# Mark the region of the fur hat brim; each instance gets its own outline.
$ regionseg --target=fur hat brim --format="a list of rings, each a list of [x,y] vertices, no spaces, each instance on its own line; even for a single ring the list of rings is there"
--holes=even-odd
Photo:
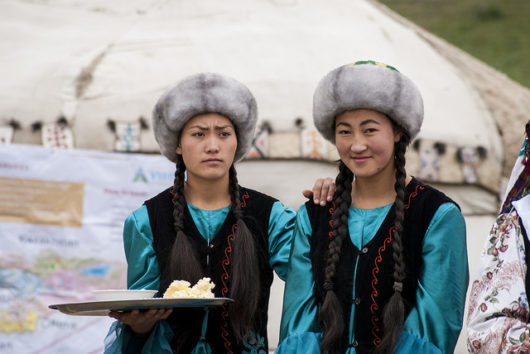
[[[411,140],[417,135],[421,127],[424,113],[422,96],[415,84],[403,74],[391,67],[379,63],[371,62],[360,62],[342,66],[333,70],[320,80],[315,91],[313,101],[313,112],[314,124],[324,138],[335,143],[335,130],[334,126],[336,117],[346,111],[361,109],[369,109],[377,111],[386,115],[405,131]]]
[[[238,145],[235,155],[234,162],[243,158],[250,148],[252,141],[257,120],[257,106],[255,98],[246,86],[232,78],[215,73],[199,73],[185,78],[164,93],[156,103],[153,113],[153,126],[155,138],[159,145],[162,154],[172,161],[176,162],[176,150],[181,131],[186,122],[197,115],[209,113],[217,113],[229,119],[235,127],[237,133]]]

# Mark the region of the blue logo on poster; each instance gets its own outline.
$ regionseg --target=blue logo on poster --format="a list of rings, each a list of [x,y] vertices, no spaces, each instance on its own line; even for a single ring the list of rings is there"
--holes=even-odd
[[[138,169],[136,172],[135,176],[133,180],[133,182],[138,182],[138,181],[146,183],[148,182],[147,178],[144,173],[142,168],[138,168]]]

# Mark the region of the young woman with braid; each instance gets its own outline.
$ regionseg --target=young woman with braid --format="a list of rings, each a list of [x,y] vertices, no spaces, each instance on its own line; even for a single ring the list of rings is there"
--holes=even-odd
[[[364,61],[334,69],[320,81],[314,95],[314,121],[321,134],[336,145],[340,159],[334,200],[325,206],[318,206],[309,201],[298,210],[284,297],[284,304],[278,353],[453,353],[461,329],[468,278],[465,226],[464,219],[457,205],[442,193],[408,175],[405,169],[405,152],[409,143],[418,133],[423,120],[423,105],[420,92],[409,79],[392,67],[371,61]]]
[[[219,308],[201,309],[152,309],[145,311],[112,312],[110,316],[119,320],[113,324],[106,340],[106,353],[216,353],[267,352],[267,313],[270,288],[274,271],[285,280],[295,216],[294,212],[271,197],[238,185],[234,162],[242,158],[250,147],[257,117],[256,103],[252,94],[245,86],[233,79],[213,73],[202,73],[187,77],[165,93],[156,104],[153,116],[153,125],[156,139],[163,154],[176,165],[174,185],[148,201],[127,218],[124,229],[124,243],[128,266],[128,289],[157,289],[160,297],[173,280],[186,280],[193,284],[202,277],[209,276],[215,284],[215,297],[231,297],[234,302]]]

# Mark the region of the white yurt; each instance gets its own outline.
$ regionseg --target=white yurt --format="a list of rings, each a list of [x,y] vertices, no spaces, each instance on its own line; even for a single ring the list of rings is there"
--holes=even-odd
[[[378,3],[368,0],[331,0],[324,2],[315,0],[135,1],[9,0],[0,4],[0,141],[0,177],[10,177],[8,172],[23,166],[24,155],[14,163],[14,153],[6,151],[22,145],[22,153],[33,154],[36,146],[47,151],[94,151],[121,156],[144,154],[154,158],[159,154],[150,123],[152,106],[164,90],[187,74],[204,71],[219,72],[236,78],[247,85],[255,95],[258,103],[259,119],[253,150],[238,166],[239,183],[274,196],[296,210],[304,201],[301,190],[309,189],[317,178],[337,175],[334,162],[338,157],[333,147],[319,136],[312,123],[312,96],[318,80],[333,68],[351,62],[368,59],[391,64],[417,84],[424,97],[425,115],[423,129],[407,153],[407,169],[409,173],[445,192],[459,204],[467,222],[470,274],[472,279],[481,247],[497,212],[504,185],[524,135],[525,114],[530,108],[530,92],[477,60],[403,19]],[[271,296],[269,332],[271,351],[277,346],[283,282],[276,280]],[[13,349],[39,331],[16,331],[0,321],[0,346]],[[46,346],[33,349],[42,353],[58,352],[52,342]],[[457,346],[457,353],[466,353],[464,330]],[[71,328],[81,329],[69,323],[57,334],[67,336]],[[0,280],[0,297],[10,291]],[[49,179],[61,180],[63,172],[59,169]],[[95,351],[103,346],[104,332]],[[4,220],[0,209],[0,234]],[[0,262],[0,271],[8,267]],[[129,205],[130,212],[139,205]]]

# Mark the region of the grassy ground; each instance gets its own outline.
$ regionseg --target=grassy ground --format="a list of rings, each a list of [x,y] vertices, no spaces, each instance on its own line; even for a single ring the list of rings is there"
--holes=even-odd
[[[403,16],[435,34],[443,38],[500,71],[516,81],[530,88],[530,0],[378,0]]]

